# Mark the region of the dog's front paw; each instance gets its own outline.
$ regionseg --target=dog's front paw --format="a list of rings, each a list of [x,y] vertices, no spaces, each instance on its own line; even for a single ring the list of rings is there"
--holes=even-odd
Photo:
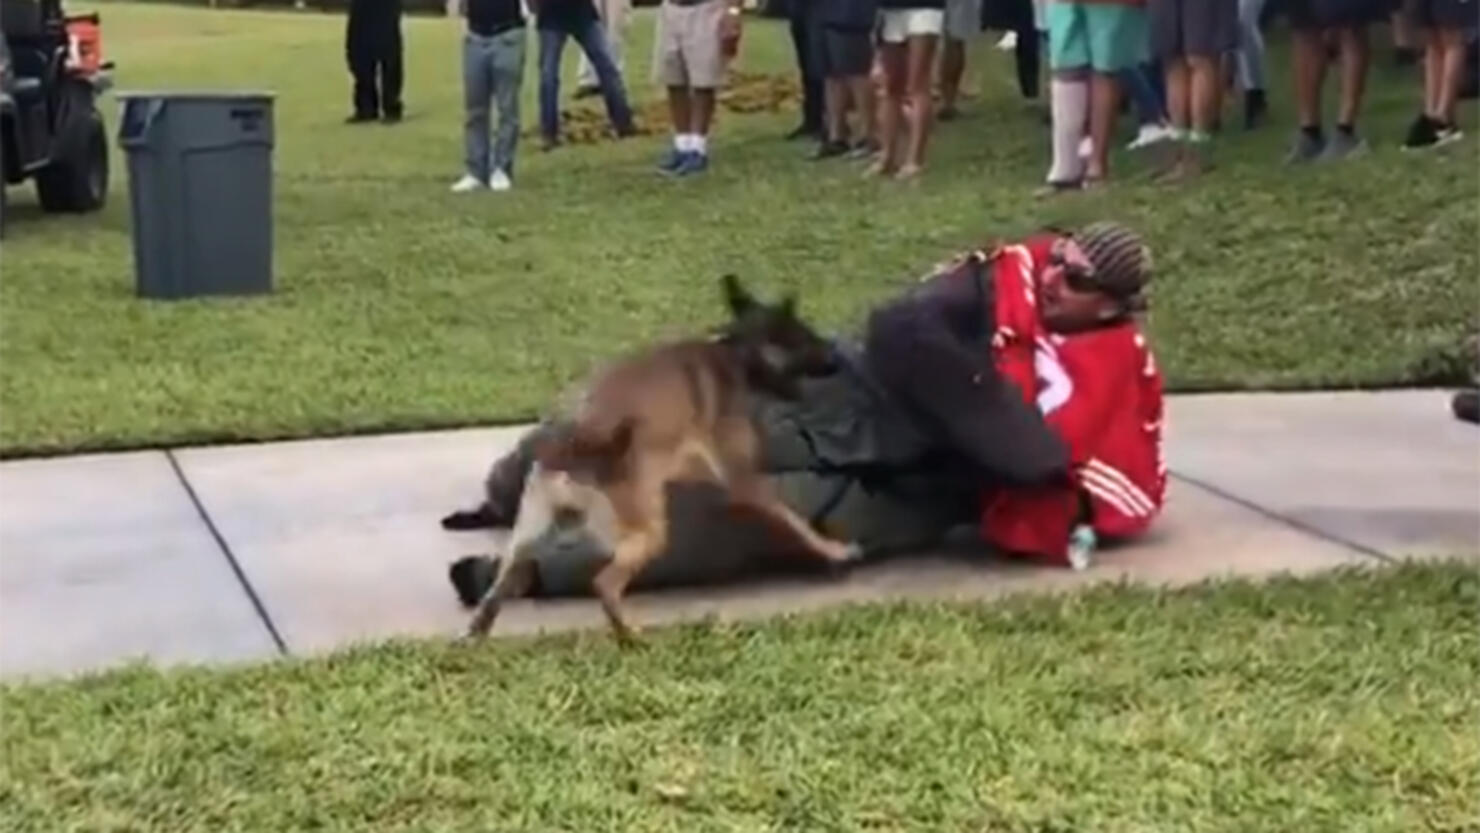
[[[481,508],[474,510],[462,510],[456,511],[442,518],[440,523],[444,530],[455,531],[461,531],[488,528],[494,525],[485,510]]]

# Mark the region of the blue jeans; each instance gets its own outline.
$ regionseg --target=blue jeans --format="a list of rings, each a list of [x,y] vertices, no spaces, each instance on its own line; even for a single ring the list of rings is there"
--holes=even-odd
[[[559,93],[561,57],[567,36],[573,37],[595,70],[610,123],[620,133],[629,133],[633,127],[633,115],[627,100],[621,75],[610,54],[603,28],[597,19],[572,31],[560,29],[539,29],[539,60],[540,72],[539,95],[541,134],[547,141],[559,138]]]
[[[1117,75],[1136,109],[1138,125],[1159,124],[1167,120],[1164,92],[1159,88],[1163,77],[1156,63],[1148,62],[1120,71]]]
[[[464,36],[463,63],[465,125],[464,147],[466,172],[486,183],[493,170],[502,170],[511,178],[520,125],[519,98],[524,66],[526,29],[522,26],[488,38],[468,31]],[[490,100],[498,110],[497,132],[490,151]]]

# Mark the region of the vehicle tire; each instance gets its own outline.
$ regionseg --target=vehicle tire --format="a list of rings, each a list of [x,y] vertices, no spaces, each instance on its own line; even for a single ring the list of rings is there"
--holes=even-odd
[[[37,193],[43,209],[49,212],[89,212],[99,210],[106,203],[109,181],[109,163],[106,128],[102,117],[95,106],[89,106],[80,119],[81,123],[71,141],[66,143],[65,155],[37,173],[36,181]]]

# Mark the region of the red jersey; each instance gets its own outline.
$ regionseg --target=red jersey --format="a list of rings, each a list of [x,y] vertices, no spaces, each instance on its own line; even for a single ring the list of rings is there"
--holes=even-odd
[[[1069,538],[1081,510],[1080,491],[1088,498],[1089,522],[1100,538],[1120,538],[1142,533],[1159,514],[1165,499],[1166,472],[1162,447],[1162,380],[1153,355],[1138,327],[1131,322],[1067,336],[1047,333],[1039,322],[1036,301],[1036,279],[1046,261],[1048,238],[1036,238],[1023,245],[999,249],[992,274],[997,328],[993,342],[996,365],[1005,377],[1013,381],[1069,447],[1077,488],[997,490],[985,496],[980,530],[987,541],[1002,550],[1068,564]]]

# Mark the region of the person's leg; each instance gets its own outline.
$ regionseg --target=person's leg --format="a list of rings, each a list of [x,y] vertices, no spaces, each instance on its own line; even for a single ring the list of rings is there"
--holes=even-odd
[[[939,117],[943,120],[954,119],[958,112],[956,104],[965,70],[966,58],[966,45],[964,41],[958,40],[947,35],[944,39],[941,58],[940,81],[941,102]]]
[[[1409,11],[1401,5],[1390,15],[1390,22],[1394,49],[1393,56],[1395,65],[1408,67],[1418,61],[1422,51],[1421,41]]]
[[[1101,182],[1108,177],[1109,169],[1108,155],[1120,106],[1120,86],[1115,73],[1094,72],[1091,78],[1090,107],[1090,133],[1092,144],[1092,151],[1085,169],[1085,181],[1091,183]]]
[[[906,45],[906,89],[910,105],[908,142],[904,162],[899,169],[899,177],[906,178],[915,176],[923,169],[929,134],[934,115],[932,103],[931,84],[939,34],[910,35]]]
[[[815,58],[812,52],[813,29],[811,8],[813,4],[810,0],[791,0],[789,12],[789,26],[802,94],[802,122],[788,136],[789,140],[818,135],[821,128],[821,83],[817,75]]]
[[[383,115],[387,121],[399,121],[403,115],[402,91],[403,87],[403,44],[398,20],[389,31],[380,58],[380,93]]]
[[[673,147],[670,153],[665,156],[659,167],[664,172],[673,172],[691,150],[689,137],[692,123],[692,100],[688,86],[667,86],[668,107],[673,131]]]
[[[492,64],[493,91],[498,113],[498,122],[491,163],[492,167],[490,174],[496,182],[500,171],[506,179],[513,179],[516,150],[520,131],[520,103],[525,62],[526,33],[522,28],[496,35]]]
[[[1017,40],[1014,51],[1017,80],[1021,96],[1027,101],[1036,101],[1039,96],[1041,65],[1040,39],[1037,31],[1030,26],[1015,30]]]
[[[1293,61],[1297,118],[1300,131],[1286,161],[1294,163],[1310,161],[1318,157],[1326,147],[1321,125],[1321,95],[1327,63],[1324,29],[1303,27],[1294,30],[1292,36],[1294,48]]]
[[[884,92],[881,111],[879,115],[879,158],[870,169],[871,174],[885,174],[893,172],[901,154],[900,130],[902,119],[902,108],[906,92],[907,48],[905,42],[886,42],[881,45],[879,57],[884,75]]]
[[[491,40],[474,34],[465,34],[463,41],[463,58],[465,179],[454,185],[454,189],[469,190],[474,186],[466,181],[467,176],[481,185],[486,185],[491,173],[489,138],[489,106],[495,83]]]
[[[1239,0],[1238,13],[1239,34],[1236,64],[1239,83],[1245,95],[1245,129],[1253,129],[1261,125],[1267,114],[1267,101],[1265,92],[1264,59],[1265,46],[1260,21],[1266,0]]]
[[[1084,6],[1077,3],[1051,2],[1044,11],[1049,33],[1050,94],[1052,146],[1052,162],[1046,177],[1048,190],[1078,187],[1084,178],[1084,161],[1078,153],[1090,107],[1090,51]]]
[[[672,147],[660,160],[658,168],[661,173],[673,175],[681,165],[689,152],[690,104],[688,66],[682,49],[682,37],[689,8],[679,7],[666,0],[659,5],[653,41],[653,79],[665,87],[672,131]]]
[[[1458,27],[1442,26],[1435,32],[1442,51],[1440,66],[1441,79],[1438,85],[1433,116],[1453,134],[1452,138],[1459,138],[1456,122],[1456,110],[1465,71],[1467,45],[1464,30]]]
[[[559,142],[559,93],[561,56],[567,35],[563,30],[542,28],[537,30],[539,45],[538,51],[539,81],[538,93],[540,126],[543,147],[548,150]]]
[[[1338,35],[1341,48],[1341,97],[1336,128],[1326,152],[1326,158],[1338,159],[1362,153],[1366,148],[1366,144],[1357,133],[1356,125],[1364,95],[1366,79],[1370,60],[1370,47],[1367,28],[1363,23],[1342,28]]]
[[[604,29],[599,22],[593,21],[573,34],[583,53],[595,68],[610,123],[619,136],[628,136],[634,132],[633,115],[627,100],[624,81],[611,56],[605,40]]]

